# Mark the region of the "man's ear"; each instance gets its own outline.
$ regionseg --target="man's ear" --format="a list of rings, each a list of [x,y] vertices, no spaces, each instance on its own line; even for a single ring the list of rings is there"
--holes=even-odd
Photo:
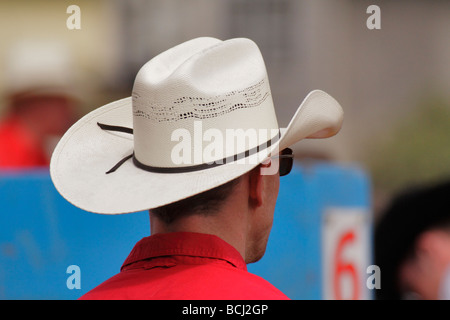
[[[249,174],[249,204],[254,207],[258,207],[262,205],[263,199],[263,187],[264,189],[263,180],[263,176],[260,171],[261,170],[260,166],[259,166],[250,171]]]

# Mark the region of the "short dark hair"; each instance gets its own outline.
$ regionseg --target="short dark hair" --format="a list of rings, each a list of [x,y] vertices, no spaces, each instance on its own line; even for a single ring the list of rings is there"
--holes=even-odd
[[[150,213],[154,215],[167,224],[169,224],[181,217],[194,214],[212,214],[220,209],[221,204],[229,197],[234,188],[240,180],[240,177],[237,178],[215,188],[193,196],[161,207],[150,209]]]

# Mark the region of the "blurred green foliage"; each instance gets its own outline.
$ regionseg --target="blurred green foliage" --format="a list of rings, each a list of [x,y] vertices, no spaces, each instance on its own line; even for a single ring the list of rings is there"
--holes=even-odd
[[[375,189],[382,190],[387,193],[395,192],[412,185],[437,181],[450,178],[450,103],[444,99],[437,97],[431,97],[420,101],[414,109],[395,126],[375,141],[372,148],[368,154],[369,158],[367,162],[371,173]]]

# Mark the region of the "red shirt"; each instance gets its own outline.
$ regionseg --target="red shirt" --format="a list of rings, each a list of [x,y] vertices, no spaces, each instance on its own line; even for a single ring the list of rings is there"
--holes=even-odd
[[[180,232],[180,233],[157,234],[144,238],[137,243],[124,263],[120,272],[81,297],[80,299],[127,299],[202,300],[273,300],[290,299],[264,279],[248,272],[245,262],[237,250],[219,237],[205,234]]]

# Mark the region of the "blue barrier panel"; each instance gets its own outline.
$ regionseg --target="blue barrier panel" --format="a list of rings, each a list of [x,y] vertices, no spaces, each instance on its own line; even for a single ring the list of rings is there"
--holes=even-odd
[[[51,181],[47,171],[41,171],[18,174],[1,174],[0,179],[0,299],[75,299],[95,286],[118,272],[121,265],[136,242],[150,233],[148,215],[142,212],[124,215],[110,216],[87,213],[71,205],[58,194]],[[67,289],[66,281],[71,274],[66,272],[70,265],[79,265],[81,273],[81,289]]]
[[[71,205],[58,194],[49,177],[48,170],[11,173],[0,173],[0,299],[75,299],[116,273],[136,242],[149,234],[150,226],[147,212],[108,216],[85,212]],[[370,217],[369,183],[364,173],[357,168],[336,166],[328,164],[315,164],[308,167],[295,166],[291,174],[282,178],[273,227],[266,254],[262,260],[249,266],[250,271],[267,279],[293,299],[319,299],[331,297],[324,292],[330,291],[324,284],[324,265],[324,245],[324,225],[328,226],[326,217],[328,208],[359,208],[357,215]],[[80,288],[68,289],[67,281],[72,274],[71,265],[80,267]],[[344,273],[342,289],[351,286],[351,280]],[[371,241],[362,243],[362,249],[371,254]],[[363,236],[370,236],[371,219],[365,219],[365,225],[369,227]],[[329,217],[336,217],[334,210]],[[330,233],[340,235],[331,229]],[[337,210],[338,215],[345,211]],[[359,277],[361,283],[366,280]],[[368,263],[366,258],[362,263]]]

